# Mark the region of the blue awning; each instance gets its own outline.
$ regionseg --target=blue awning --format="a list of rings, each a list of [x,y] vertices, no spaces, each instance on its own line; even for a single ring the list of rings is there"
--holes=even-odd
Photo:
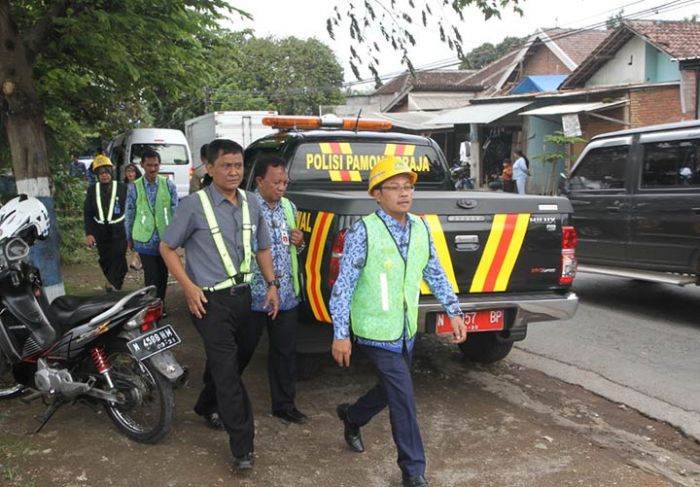
[[[528,76],[522,79],[512,90],[510,94],[523,94],[535,92],[541,92],[556,91],[559,86],[566,79],[568,75],[542,75],[538,76]]]

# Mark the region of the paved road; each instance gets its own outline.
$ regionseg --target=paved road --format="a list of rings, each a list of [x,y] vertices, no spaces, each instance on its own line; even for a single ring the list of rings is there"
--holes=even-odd
[[[700,304],[700,287],[686,288],[585,274],[579,274],[574,285],[582,303],[573,320],[532,325],[527,340],[520,343],[509,357],[511,361],[541,370],[549,375],[577,384],[612,400],[628,405],[651,417],[662,420],[682,429],[688,435],[700,441],[700,322],[697,311]]]

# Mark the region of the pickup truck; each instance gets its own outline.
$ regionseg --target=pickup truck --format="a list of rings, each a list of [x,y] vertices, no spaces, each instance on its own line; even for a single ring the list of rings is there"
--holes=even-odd
[[[338,274],[346,231],[355,221],[377,209],[376,201],[367,194],[367,179],[371,167],[385,155],[401,156],[418,174],[412,213],[422,216],[429,225],[438,256],[460,301],[470,336],[459,348],[468,359],[479,362],[495,362],[507,356],[515,341],[525,339],[529,323],[571,318],[577,308],[578,298],[571,290],[576,268],[576,232],[570,224],[572,209],[567,198],[509,194],[498,192],[456,191],[451,182],[446,159],[437,144],[431,138],[384,131],[387,127],[376,121],[349,119],[332,121],[327,129],[327,119],[310,117],[269,117],[263,121],[281,130],[254,142],[245,151],[246,189],[254,190],[254,181],[249,177],[258,156],[272,153],[288,161],[289,181],[287,197],[297,205],[297,226],[304,232],[307,245],[299,257],[303,289],[297,350],[300,355],[330,350],[332,327],[328,306],[331,289]],[[447,334],[451,329],[440,305],[423,282],[419,308],[418,332]]]
[[[579,233],[577,253],[580,271],[677,285],[700,284],[700,121],[695,121],[658,125],[603,134],[595,137],[587,144],[562,186],[563,195],[568,196],[574,208],[573,224]]]

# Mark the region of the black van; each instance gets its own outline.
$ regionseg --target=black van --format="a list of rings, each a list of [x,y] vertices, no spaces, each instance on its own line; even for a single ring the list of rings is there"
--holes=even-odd
[[[574,208],[573,222],[578,234],[577,254],[580,271],[683,285],[699,282],[700,264],[700,121],[695,121],[658,125],[603,134],[593,138],[585,148],[562,186],[562,191],[570,200]]]

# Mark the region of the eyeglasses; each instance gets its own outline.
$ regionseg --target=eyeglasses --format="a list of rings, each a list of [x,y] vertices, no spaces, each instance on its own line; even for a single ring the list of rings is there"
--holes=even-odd
[[[379,188],[384,191],[385,190],[391,192],[399,193],[404,192],[412,193],[415,189],[416,188],[412,185],[383,185]]]

